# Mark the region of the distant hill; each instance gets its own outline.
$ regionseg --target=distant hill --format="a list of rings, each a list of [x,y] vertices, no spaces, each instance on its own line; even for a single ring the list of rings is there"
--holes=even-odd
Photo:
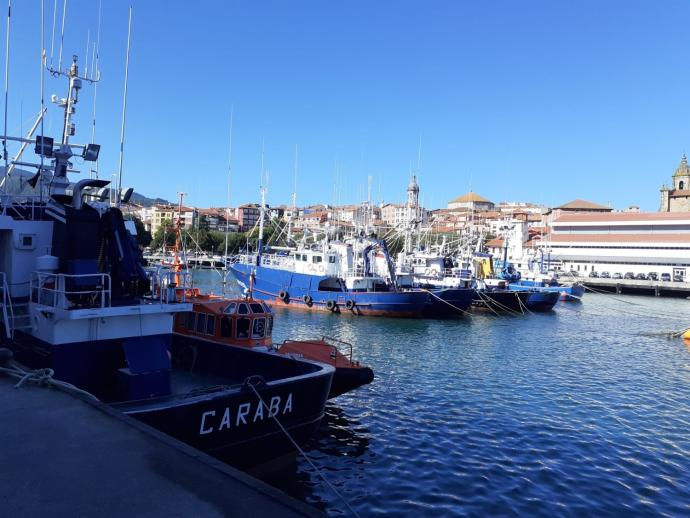
[[[148,207],[152,206],[156,204],[168,205],[172,205],[172,203],[164,199],[160,198],[149,198],[139,193],[134,192],[129,202]]]

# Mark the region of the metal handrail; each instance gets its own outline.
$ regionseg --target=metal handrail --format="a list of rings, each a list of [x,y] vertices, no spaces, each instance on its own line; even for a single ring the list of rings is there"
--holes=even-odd
[[[110,275],[106,273],[84,274],[70,274],[39,272],[35,271],[31,273],[30,288],[30,302],[65,309],[72,308],[68,297],[78,295],[100,295],[100,303],[96,304],[94,299],[93,307],[103,308],[111,306],[112,283]],[[99,283],[95,289],[83,290],[66,290],[67,280],[95,278]]]

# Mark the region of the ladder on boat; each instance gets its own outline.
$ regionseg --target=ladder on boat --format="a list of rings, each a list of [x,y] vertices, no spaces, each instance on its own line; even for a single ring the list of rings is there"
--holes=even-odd
[[[0,298],[1,316],[4,332],[7,339],[13,339],[15,329],[26,330],[31,328],[29,309],[29,303],[25,303],[13,304],[5,272],[0,272],[0,290],[3,292]]]

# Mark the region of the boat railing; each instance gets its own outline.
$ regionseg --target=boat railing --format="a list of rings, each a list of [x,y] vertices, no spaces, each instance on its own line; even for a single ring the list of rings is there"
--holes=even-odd
[[[0,198],[2,206],[2,214],[10,216],[17,219],[32,220],[39,219],[41,212],[45,205],[44,199],[40,196],[36,195],[19,195],[8,193],[3,193]]]
[[[63,274],[35,271],[31,273],[30,286],[30,301],[41,305],[63,309],[99,308],[111,307],[111,277],[108,273],[85,274]]]
[[[192,293],[192,273],[186,270],[177,270],[164,266],[159,266],[155,268],[149,268],[145,270],[150,283],[151,298],[162,303],[168,304],[178,302],[186,302],[188,295]]]
[[[342,346],[349,349],[349,353],[348,356],[351,363],[353,360],[353,347],[351,343],[347,342],[331,337],[323,335],[322,337],[322,341],[336,350],[334,351],[340,351],[340,347]],[[331,355],[335,358],[335,354]]]

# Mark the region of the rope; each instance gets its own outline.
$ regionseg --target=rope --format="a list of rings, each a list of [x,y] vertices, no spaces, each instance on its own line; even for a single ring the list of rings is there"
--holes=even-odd
[[[7,374],[9,376],[19,380],[14,386],[14,388],[20,388],[26,381],[31,382],[41,386],[51,386],[62,390],[69,393],[75,393],[96,401],[100,401],[94,395],[75,386],[69,383],[59,380],[53,378],[55,372],[49,368],[33,370],[29,370],[19,363],[13,360],[7,362],[8,367],[0,367],[0,372]]]
[[[253,384],[247,384],[254,392],[260,401],[266,409],[282,431],[287,437],[293,445],[302,455],[321,478],[333,492],[338,497],[339,497],[354,517],[360,518],[359,517],[358,513],[353,509],[349,503],[328,480],[299,445],[297,443],[289,433],[283,426],[275,415],[271,415],[270,409],[261,396]]]
[[[442,302],[443,302],[448,305],[460,312],[467,315],[471,315],[471,313],[456,306],[438,296],[429,290],[422,288],[420,288],[420,290],[428,293]]]
[[[523,314],[527,313],[532,314],[532,313],[522,301],[519,295],[519,292],[515,292],[517,299],[522,311],[524,308]]]
[[[524,314],[524,312],[520,313],[501,303],[489,297],[485,297],[488,299],[488,304],[494,304],[500,309],[508,313],[516,315]],[[518,297],[518,301],[521,302],[519,298],[519,295]],[[476,292],[479,293],[479,291]],[[479,296],[482,297],[482,295]],[[485,302],[486,304],[486,299]],[[495,311],[494,312],[497,314]]]

